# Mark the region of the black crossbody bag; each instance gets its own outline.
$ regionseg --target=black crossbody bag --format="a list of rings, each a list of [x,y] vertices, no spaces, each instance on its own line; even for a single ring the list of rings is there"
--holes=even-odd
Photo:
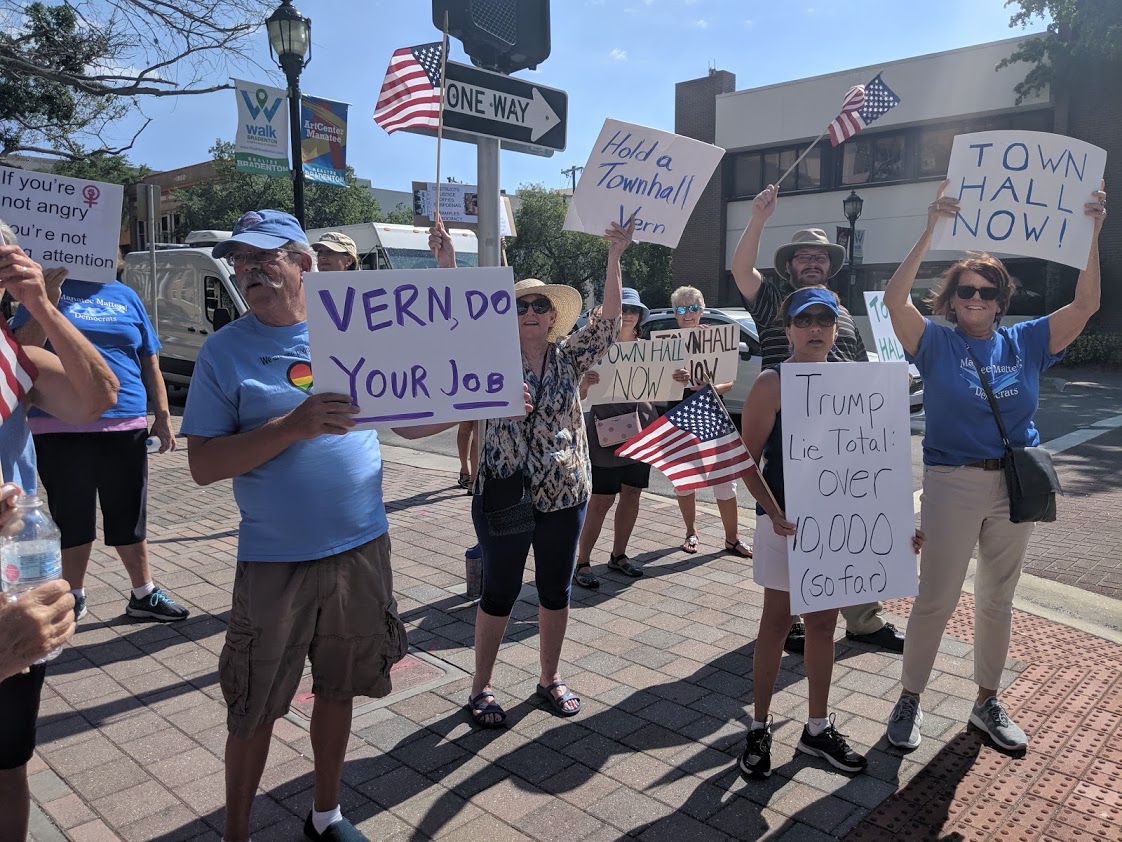
[[[1010,520],[1015,523],[1038,522],[1052,522],[1056,520],[1056,492],[1063,493],[1049,452],[1040,447],[1015,447],[1011,445],[987,376],[968,345],[967,350],[973,362],[981,384],[985,392],[1005,449],[1002,464],[1009,497]]]

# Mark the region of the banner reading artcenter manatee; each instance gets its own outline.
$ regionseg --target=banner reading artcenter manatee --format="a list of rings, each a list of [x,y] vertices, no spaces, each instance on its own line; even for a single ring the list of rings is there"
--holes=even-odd
[[[906,363],[833,362],[814,364],[785,363],[781,368],[784,485],[787,519],[797,525],[796,537],[787,540],[791,611],[801,613],[917,594],[918,590],[916,559],[911,547],[914,525],[910,435],[906,390],[899,388],[906,375]]]
[[[691,213],[724,153],[722,148],[664,131],[608,118],[602,129],[567,208],[564,229],[601,235],[613,220],[624,226],[634,214],[636,220],[634,240],[676,247]]]
[[[234,80],[238,112],[238,125],[235,137],[235,169],[240,172],[286,177],[290,175],[288,152],[289,142],[289,125],[286,105],[287,93],[281,89],[242,80]]]
[[[346,167],[346,143],[348,104],[305,95],[301,99],[301,153],[305,178],[309,181],[346,187],[345,173]]]
[[[416,426],[422,424],[524,415],[523,375],[514,307],[512,270],[508,267],[483,268],[390,270],[306,274],[305,281],[311,359],[316,393],[334,392],[349,395],[360,411],[355,418],[360,428]]]
[[[23,250],[33,259],[47,268],[62,267],[68,269],[71,278],[101,283],[116,281],[116,269],[122,217],[123,186],[119,185],[3,167],[0,171],[0,217],[12,227]]]
[[[949,163],[946,195],[960,200],[960,210],[954,219],[941,219],[935,228],[932,249],[994,251],[1049,260],[1082,269],[1086,268],[1094,221],[1084,213],[1084,205],[1099,188],[1106,164],[1106,150],[1067,136],[1047,133],[1011,130],[958,135],[954,139]]]

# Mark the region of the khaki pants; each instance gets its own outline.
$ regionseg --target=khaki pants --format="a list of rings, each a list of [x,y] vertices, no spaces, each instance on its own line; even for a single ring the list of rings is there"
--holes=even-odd
[[[919,589],[907,627],[903,661],[903,689],[918,694],[926,687],[946,624],[957,605],[972,553],[978,549],[975,589],[974,650],[975,682],[982,688],[998,690],[1010,640],[1012,600],[1034,523],[1014,524],[1009,519],[1008,496],[1003,473],[968,467],[925,466],[921,504],[921,527],[928,539],[921,553]]]

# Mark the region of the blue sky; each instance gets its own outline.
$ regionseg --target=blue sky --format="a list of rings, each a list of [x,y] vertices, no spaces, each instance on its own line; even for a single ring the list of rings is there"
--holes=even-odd
[[[1010,11],[1001,0],[941,0],[936,11],[920,11],[907,0],[789,0],[552,0],[552,56],[536,70],[517,75],[569,92],[568,148],[550,158],[503,152],[500,184],[510,193],[526,182],[559,188],[567,183],[560,170],[584,163],[605,117],[672,130],[675,83],[705,75],[710,66],[735,73],[738,90],[1016,36],[1023,30],[1009,28]],[[378,187],[408,190],[411,182],[435,178],[436,140],[403,132],[388,135],[370,119],[390,55],[396,48],[438,40],[429,0],[295,0],[298,8],[313,20],[313,58],[300,80],[304,92],[351,103],[347,162]],[[216,138],[232,140],[236,119],[234,93],[228,92],[145,102],[144,112],[154,119],[128,154],[131,160],[161,171],[202,161]],[[470,183],[475,181],[475,146],[446,141],[442,155],[442,175]],[[283,76],[270,61],[264,29],[254,38],[259,66],[245,68],[238,74],[248,79],[283,86]],[[468,62],[458,42],[452,40],[451,60]],[[822,114],[824,127],[836,114]],[[1028,31],[1044,29],[1041,22]]]

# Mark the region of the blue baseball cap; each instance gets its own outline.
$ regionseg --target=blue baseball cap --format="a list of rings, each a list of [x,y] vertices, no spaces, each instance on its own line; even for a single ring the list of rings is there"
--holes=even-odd
[[[798,289],[789,296],[789,304],[787,310],[787,320],[791,319],[813,305],[824,305],[836,315],[839,313],[839,305],[836,295],[825,287],[819,286],[811,286]]]
[[[239,242],[264,250],[281,248],[290,241],[308,243],[306,235],[295,217],[288,213],[269,209],[246,212],[234,226],[232,236],[216,245],[212,250],[212,255],[217,258],[224,258]]]
[[[648,307],[643,303],[637,290],[625,287],[622,290],[622,305],[638,307],[642,309],[639,322],[640,326],[647,320],[650,311]]]

